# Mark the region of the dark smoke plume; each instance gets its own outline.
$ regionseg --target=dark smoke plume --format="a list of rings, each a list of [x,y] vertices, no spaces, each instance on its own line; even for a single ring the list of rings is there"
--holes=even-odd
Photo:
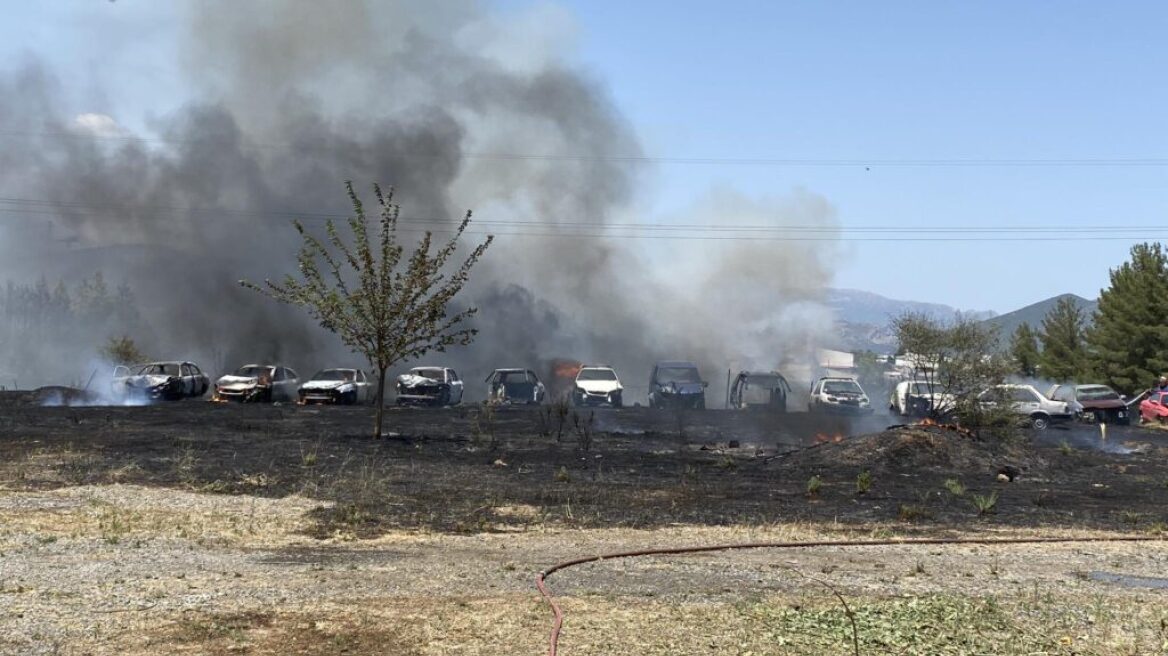
[[[365,192],[373,180],[397,187],[406,230],[439,229],[472,207],[480,217],[539,222],[511,232],[547,232],[593,222],[589,237],[553,238],[503,234],[461,300],[479,306],[480,337],[472,347],[430,358],[464,368],[463,377],[475,382],[496,366],[542,367],[558,356],[617,365],[633,387],[643,385],[653,359],[696,358],[713,373],[731,364],[767,368],[805,356],[831,320],[815,301],[828,280],[823,252],[753,244],[716,253],[685,246],[665,271],[621,240],[595,236],[634,199],[640,171],[625,159],[643,154],[637,139],[599,84],[565,62],[561,50],[540,40],[540,19],[560,17],[547,7],[508,22],[470,1],[263,1],[203,0],[186,3],[180,67],[192,96],[186,104],[150,121],[150,133],[131,134],[110,116],[66,114],[65,91],[35,58],[0,76],[0,127],[11,135],[0,151],[0,194],[9,200],[0,231],[0,276],[26,283],[38,277],[75,279],[98,271],[132,288],[149,328],[147,350],[160,357],[197,359],[216,374],[250,360],[281,359],[307,376],[317,366],[359,361],[297,310],[276,305],[236,286],[238,278],[275,278],[292,269],[298,242],[289,220],[347,213],[342,181],[351,179]],[[745,221],[831,222],[831,207],[809,193],[785,203],[755,202],[718,192],[692,210],[697,223]],[[78,371],[22,372],[38,384],[77,378]],[[110,335],[94,334],[90,353]]]

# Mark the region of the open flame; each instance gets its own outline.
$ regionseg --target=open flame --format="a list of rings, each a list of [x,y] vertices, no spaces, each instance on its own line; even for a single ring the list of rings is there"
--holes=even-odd
[[[813,439],[813,444],[838,443],[842,442],[846,437],[840,433],[829,435],[825,433],[817,433]]]
[[[558,360],[553,363],[552,369],[554,378],[563,379],[574,380],[584,364],[580,362],[571,360]]]
[[[972,436],[973,432],[969,429],[961,426],[955,423],[941,423],[930,417],[927,417],[912,425],[918,427],[930,428],[931,427],[956,432],[964,436]]]

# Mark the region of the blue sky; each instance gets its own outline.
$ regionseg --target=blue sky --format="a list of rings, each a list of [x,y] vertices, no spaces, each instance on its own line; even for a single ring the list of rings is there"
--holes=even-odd
[[[656,157],[887,160],[920,159],[1119,159],[1168,157],[1165,122],[1168,7],[1157,3],[981,2],[619,2],[567,0],[556,4],[576,23],[569,57],[607,90],[639,135],[648,155]],[[713,188],[730,187],[750,195],[785,195],[799,189],[826,197],[837,210],[840,224],[853,229],[868,226],[1147,226],[1121,240],[994,242],[845,242],[839,256],[834,285],[969,309],[1005,311],[1066,291],[1093,298],[1106,283],[1108,269],[1124,261],[1132,242],[1161,238],[1168,195],[1168,167],[1008,166],[750,166],[722,163],[688,165],[659,163],[648,177],[638,205],[650,216],[681,212]],[[163,3],[73,0],[56,3],[9,3],[0,27],[0,50],[9,62],[31,50],[46,56],[87,110],[109,113],[128,125],[140,125],[150,112],[165,111],[179,102],[184,89],[167,65],[176,35]],[[493,3],[504,13],[530,9],[527,0],[499,0]]]

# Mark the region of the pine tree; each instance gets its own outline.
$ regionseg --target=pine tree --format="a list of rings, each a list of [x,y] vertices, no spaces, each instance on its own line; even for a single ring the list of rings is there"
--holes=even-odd
[[[1075,382],[1086,373],[1085,319],[1082,308],[1069,297],[1062,297],[1043,319],[1041,332],[1038,336],[1042,346],[1039,362],[1040,371],[1043,377],[1056,382]]]
[[[1123,392],[1136,393],[1145,389],[1159,376],[1168,371],[1168,255],[1160,244],[1136,244],[1131,251],[1131,260],[1110,271],[1110,286],[1102,291],[1092,327],[1087,332],[1088,350],[1093,369],[1101,381]]]
[[[1038,336],[1028,323],[1021,323],[1012,335],[1010,345],[1010,354],[1015,367],[1015,373],[1028,377],[1033,377],[1037,375],[1040,356],[1038,345]]]

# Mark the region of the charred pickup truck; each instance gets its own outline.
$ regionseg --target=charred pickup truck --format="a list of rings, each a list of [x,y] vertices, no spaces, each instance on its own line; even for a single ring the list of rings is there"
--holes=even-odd
[[[202,396],[207,392],[210,385],[208,377],[193,362],[175,361],[173,362],[156,362],[138,366],[133,374],[130,367],[120,366],[115,368],[112,384],[112,391],[115,397],[127,400],[174,400]]]
[[[488,402],[494,404],[528,404],[537,405],[542,404],[546,395],[546,388],[537,375],[529,369],[508,368],[510,369],[497,369],[485,380],[488,384]]]
[[[299,378],[294,370],[283,366],[250,364],[242,367],[233,374],[220,377],[215,384],[215,392],[213,400],[224,402],[232,401],[241,402],[261,402],[292,401],[296,399],[299,386]]]
[[[767,410],[775,412],[786,412],[788,395],[792,391],[788,381],[778,371],[762,372],[741,371],[735,378],[730,389],[730,408],[741,410]]]
[[[308,381],[301,385],[298,391],[300,405],[317,404],[339,404],[348,405],[366,403],[373,397],[372,388],[364,371],[359,369],[336,368],[319,371]]]
[[[1129,424],[1131,420],[1131,415],[1125,398],[1108,386],[1097,384],[1086,384],[1082,385],[1056,385],[1051,387],[1047,394],[1049,399],[1066,403],[1077,420],[1088,423]]]
[[[427,405],[438,406],[457,405],[463,401],[464,383],[453,369],[442,367],[415,367],[405,374],[398,376],[396,383],[397,405]]]
[[[705,409],[705,390],[708,383],[702,380],[698,368],[694,363],[685,361],[665,361],[655,364],[650,377],[648,399],[650,408],[682,407],[686,408]]]

